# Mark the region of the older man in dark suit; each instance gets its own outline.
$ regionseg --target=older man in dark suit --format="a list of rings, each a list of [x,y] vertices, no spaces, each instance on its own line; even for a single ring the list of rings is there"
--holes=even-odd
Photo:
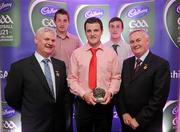
[[[22,132],[65,132],[65,112],[64,105],[70,101],[68,99],[69,91],[67,88],[66,74],[66,70],[64,62],[50,57],[54,50],[56,43],[56,33],[53,28],[43,27],[37,30],[35,38],[36,49],[35,53],[31,56],[14,63],[11,66],[7,80],[7,85],[5,89],[5,98],[8,104],[13,108],[21,113],[22,127]]]
[[[131,32],[129,36],[129,40],[132,52],[134,53],[134,57],[129,58],[123,62],[122,78],[122,82],[120,91],[118,94],[116,108],[121,120],[123,132],[162,132],[162,122],[163,108],[166,102],[168,96],[170,84],[170,70],[169,65],[167,61],[155,55],[149,51],[149,40],[150,42],[149,35],[143,30],[136,30]]]

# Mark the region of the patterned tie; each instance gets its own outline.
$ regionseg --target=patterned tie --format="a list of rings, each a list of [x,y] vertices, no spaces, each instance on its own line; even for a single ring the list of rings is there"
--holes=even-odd
[[[118,55],[117,49],[118,45],[117,44],[113,44],[112,46],[117,55]]]
[[[141,65],[142,60],[138,58],[137,60],[136,58],[136,66],[134,70],[135,73],[137,73],[140,68],[140,63]]]
[[[92,57],[90,61],[89,70],[89,86],[92,90],[96,88],[97,82],[97,62],[96,53],[98,49],[91,48],[90,50],[92,54]]]
[[[49,59],[45,59],[42,61],[44,64],[44,73],[49,86],[51,92],[54,97],[55,95],[54,96],[53,84],[51,74],[49,64],[48,66],[48,62],[50,62],[50,60]]]

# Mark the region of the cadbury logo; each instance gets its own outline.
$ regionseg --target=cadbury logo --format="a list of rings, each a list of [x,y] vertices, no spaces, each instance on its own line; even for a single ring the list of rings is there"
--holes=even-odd
[[[40,12],[41,12],[42,15],[47,16],[53,16],[54,14],[57,10],[56,8],[48,6],[41,8]]]
[[[0,2],[0,12],[5,12],[11,9],[13,5],[13,1],[11,0],[5,0],[7,1]]]
[[[178,5],[176,9],[177,13],[179,13],[180,15],[180,5]]]
[[[178,107],[177,106],[172,109],[172,114],[175,115],[178,113]]]
[[[86,18],[95,17],[101,18],[104,14],[103,10],[99,9],[90,9],[92,10],[88,10],[85,14],[85,16]]]
[[[15,115],[15,110],[13,110],[13,109],[9,107],[5,107],[3,110],[2,116],[6,118],[9,118]]]
[[[149,13],[149,8],[144,6],[140,6],[135,8],[134,8],[130,10],[129,9],[128,16],[130,18],[140,18],[144,16]]]

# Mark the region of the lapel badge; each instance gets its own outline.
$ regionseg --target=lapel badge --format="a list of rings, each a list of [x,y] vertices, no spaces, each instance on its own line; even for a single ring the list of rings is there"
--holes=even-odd
[[[59,77],[60,76],[59,71],[55,71],[56,76]]]
[[[146,65],[145,63],[143,68],[145,71],[148,67],[147,63]]]

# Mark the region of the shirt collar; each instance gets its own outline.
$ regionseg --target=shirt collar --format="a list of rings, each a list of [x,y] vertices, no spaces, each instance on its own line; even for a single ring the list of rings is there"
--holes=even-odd
[[[86,43],[85,46],[85,50],[87,50],[87,51],[91,49],[92,48],[89,43]],[[98,49],[103,50],[103,44],[101,42],[100,45],[96,48],[100,48]]]
[[[139,59],[143,60],[141,61],[143,62],[149,53],[149,50],[147,50]],[[136,58],[137,60],[137,57]]]
[[[59,38],[64,40],[64,39],[68,38],[69,39],[71,37],[69,32],[67,32],[65,38],[63,38],[58,34],[61,34],[57,31],[56,30],[57,34],[57,38],[58,36]]]
[[[51,62],[51,58],[50,57],[46,58],[45,58],[36,51],[35,52],[34,54],[38,62],[40,63],[45,59],[49,59]]]
[[[115,43],[111,40],[110,39],[111,45],[111,46],[115,44],[118,44],[116,45],[121,46],[123,44],[123,40],[121,38],[119,41]]]

